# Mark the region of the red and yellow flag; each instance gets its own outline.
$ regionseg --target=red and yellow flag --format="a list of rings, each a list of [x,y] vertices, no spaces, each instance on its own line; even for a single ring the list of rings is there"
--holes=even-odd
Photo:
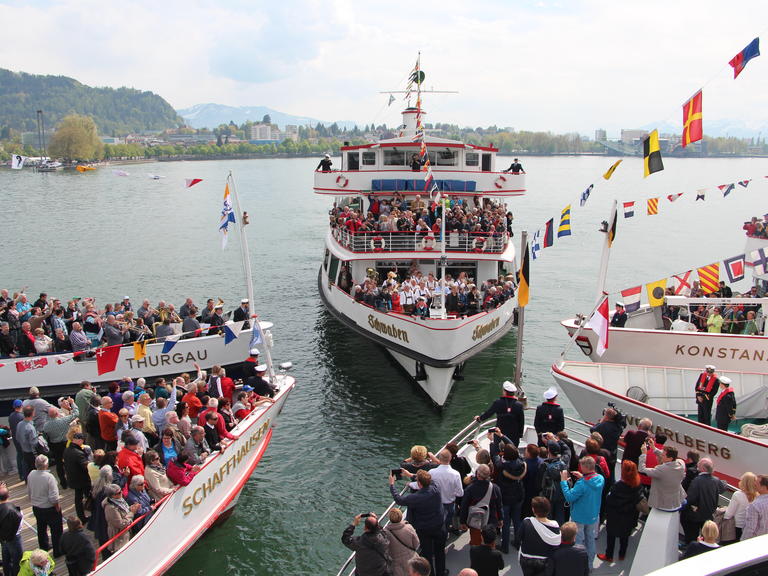
[[[715,292],[719,289],[719,262],[698,268],[698,273],[700,286],[704,293],[705,294],[709,294]]]
[[[684,147],[693,142],[700,141],[703,137],[702,112],[702,91],[700,90],[683,105],[683,124],[682,145]]]
[[[658,206],[659,198],[652,198],[647,200],[647,215],[658,215]]]

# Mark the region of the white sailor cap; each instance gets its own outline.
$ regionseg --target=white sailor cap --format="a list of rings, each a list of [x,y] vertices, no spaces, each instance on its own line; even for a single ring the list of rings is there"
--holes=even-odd
[[[267,365],[265,364],[260,364],[255,367],[255,371],[259,372],[263,372],[267,370]]]
[[[218,304],[214,306],[214,309],[223,309],[223,304]]]
[[[509,381],[505,381],[503,384],[503,389],[507,392],[511,393],[515,393],[517,390],[517,388],[514,383],[513,383]]]
[[[554,398],[558,395],[558,393],[557,389],[553,386],[546,390],[543,394],[544,399],[546,400],[550,400]]]
[[[714,365],[708,364],[709,365],[705,365],[705,370],[710,371],[715,371],[716,369],[716,367]]]
[[[732,381],[729,377],[723,376],[722,375],[719,379],[719,380],[721,384],[729,385],[733,382]]]
[[[260,353],[259,349],[254,347],[255,348],[251,348],[249,352],[250,356],[258,356]]]
[[[623,308],[624,308],[624,303],[621,301],[616,301],[615,304],[615,306],[619,306]]]
[[[123,300],[128,300],[131,298],[128,296],[124,296]]]
[[[241,300],[241,304],[245,304],[249,303],[249,302],[248,298],[244,298]]]

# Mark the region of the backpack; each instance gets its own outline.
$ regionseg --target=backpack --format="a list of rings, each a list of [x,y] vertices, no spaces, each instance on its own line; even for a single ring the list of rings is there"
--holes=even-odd
[[[22,516],[19,508],[7,503],[3,506],[0,506],[0,541],[6,542],[14,540],[21,524]]]
[[[469,506],[467,520],[467,525],[468,527],[480,530],[489,523],[488,522],[490,515],[490,501],[492,496],[494,484],[489,481],[489,486],[485,495],[477,504]]]
[[[553,462],[545,462],[542,476],[540,484],[540,494],[545,497],[551,502],[561,494],[560,481],[560,472],[567,469],[563,461],[559,459]]]

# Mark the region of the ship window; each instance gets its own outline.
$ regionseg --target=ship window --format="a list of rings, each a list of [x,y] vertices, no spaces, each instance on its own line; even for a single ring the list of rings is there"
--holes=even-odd
[[[442,150],[438,151],[436,165],[441,166],[452,166],[456,165],[457,157],[456,152],[451,150]]]
[[[327,272],[328,268],[328,267],[330,252],[327,248],[325,251],[324,262],[324,267]]]
[[[467,152],[465,155],[465,160],[466,166],[479,166],[479,154],[475,152]]]
[[[347,152],[347,169],[351,171],[355,170],[359,170],[360,165],[359,162],[359,152]]]
[[[362,166],[371,166],[375,165],[376,161],[376,152],[362,152]]]
[[[333,255],[331,257],[330,265],[328,273],[329,282],[334,283],[336,282],[338,272],[339,268],[339,260],[340,259]]]
[[[402,150],[393,149],[384,149],[384,166],[405,166],[406,152]]]

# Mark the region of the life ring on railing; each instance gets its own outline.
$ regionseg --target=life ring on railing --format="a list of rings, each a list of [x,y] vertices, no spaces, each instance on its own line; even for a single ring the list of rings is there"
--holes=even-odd
[[[385,240],[380,236],[376,236],[371,240],[370,245],[374,252],[382,252],[386,246]],[[377,243],[381,243],[378,246]]]
[[[428,235],[423,238],[421,245],[423,250],[430,251],[434,250],[436,241],[435,237],[432,235]]]
[[[494,181],[494,185],[495,185],[497,189],[502,189],[504,186],[507,180],[503,175],[501,175]]]
[[[486,247],[486,239],[482,237],[478,237],[473,240],[472,245],[472,251],[476,253],[480,253],[484,251]]]
[[[342,174],[340,174],[336,179],[336,185],[341,188],[345,188],[348,184],[348,179]]]

